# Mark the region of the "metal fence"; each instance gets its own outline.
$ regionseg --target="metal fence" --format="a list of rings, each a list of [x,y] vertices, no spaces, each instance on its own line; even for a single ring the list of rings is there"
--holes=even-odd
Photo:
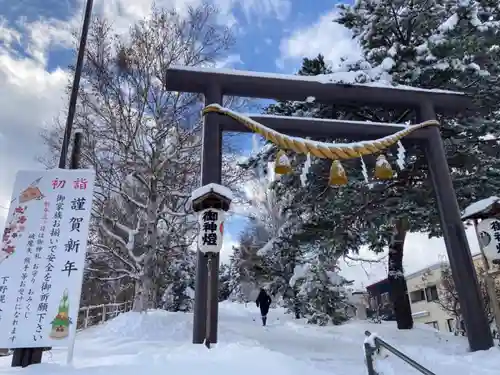
[[[365,331],[365,336],[373,339],[365,341],[364,346],[365,362],[367,369],[368,375],[381,375],[376,371],[375,364],[375,358],[382,348],[387,350],[405,362],[419,372],[425,375],[435,375],[434,373],[400,351],[380,338],[372,335],[369,331]]]

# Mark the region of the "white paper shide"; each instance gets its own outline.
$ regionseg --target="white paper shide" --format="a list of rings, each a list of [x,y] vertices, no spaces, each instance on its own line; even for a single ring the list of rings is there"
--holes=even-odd
[[[198,249],[203,253],[219,253],[222,247],[223,235],[223,229],[225,214],[223,210],[209,208],[198,212],[198,218],[200,229],[198,240]]]
[[[68,346],[75,335],[79,306],[94,182],[94,172],[90,170],[67,170],[58,169],[46,171],[22,171],[17,174],[0,252],[0,348],[51,347]]]
[[[500,259],[500,220],[496,218],[490,218],[482,220],[477,226],[477,228],[479,235],[479,240],[484,252],[485,256],[490,260],[496,260]]]

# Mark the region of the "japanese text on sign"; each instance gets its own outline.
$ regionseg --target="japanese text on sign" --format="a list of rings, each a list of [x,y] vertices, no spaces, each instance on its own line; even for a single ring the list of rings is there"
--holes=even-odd
[[[480,244],[483,250],[485,255],[489,260],[493,260],[500,259],[500,220],[495,218],[488,218],[490,219],[485,219],[480,222],[477,227],[478,231]]]
[[[52,170],[47,171],[23,171],[18,173],[15,184],[11,207],[3,237],[0,259],[0,347],[16,348],[67,345],[69,337],[75,334],[79,305],[94,181],[94,172],[87,170]]]
[[[200,251],[204,253],[213,252],[215,253],[220,251],[222,247],[223,226],[224,216],[225,215],[224,211],[213,209],[206,209],[199,213],[200,232],[198,244]]]

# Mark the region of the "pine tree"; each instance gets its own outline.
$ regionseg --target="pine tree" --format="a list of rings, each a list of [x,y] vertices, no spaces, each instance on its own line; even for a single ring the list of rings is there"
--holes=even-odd
[[[196,255],[193,251],[182,247],[175,251],[170,251],[170,255],[168,258],[168,262],[162,265],[164,269],[163,278],[163,283],[160,287],[160,291],[158,294],[161,298],[161,304],[165,310],[175,312],[179,311],[184,312],[192,311],[194,294]]]
[[[498,134],[498,117],[496,110],[498,99],[498,67],[499,55],[497,45],[499,10],[491,1],[432,1],[419,2],[403,0],[360,0],[354,6],[340,5],[340,17],[335,21],[348,27],[359,41],[363,49],[365,59],[373,66],[390,65],[393,82],[418,87],[464,91],[474,97],[478,108],[458,119],[441,117],[443,137],[459,203],[463,207],[475,199],[489,196],[499,189],[500,178],[498,171],[498,143],[486,140],[485,136],[496,139]],[[416,152],[407,186],[397,189],[398,202],[397,208],[399,220],[395,221],[397,230],[394,237],[404,240],[406,230],[429,232],[433,236],[440,235],[439,218],[436,205],[432,204],[434,197],[428,195],[428,180],[426,164],[421,152]],[[394,246],[390,251],[392,273],[399,275],[396,279],[389,274],[389,279],[393,279],[392,298],[396,308],[407,304],[402,282],[402,246]],[[410,220],[409,226],[402,225],[405,220]],[[411,313],[406,306],[406,314]]]
[[[498,171],[498,115],[494,108],[498,100],[498,50],[495,39],[499,11],[489,3],[433,1],[422,2],[378,0],[374,1],[359,1],[353,6],[342,5],[340,15],[336,21],[351,29],[364,50],[364,60],[354,64],[346,64],[346,70],[369,69],[391,73],[393,82],[412,86],[465,91],[476,99],[478,109],[459,118],[440,117],[443,136],[453,179],[461,207],[476,199],[494,194],[500,182]],[[413,323],[408,299],[406,295],[403,265],[403,244],[407,231],[427,232],[432,236],[440,235],[439,217],[422,150],[417,145],[406,149],[406,168],[398,172],[395,180],[368,188],[359,172],[359,160],[346,163],[350,184],[340,189],[327,189],[326,182],[329,166],[321,160],[313,160],[307,188],[301,187],[297,174],[281,178],[275,188],[293,195],[289,207],[304,214],[308,218],[302,225],[301,240],[306,243],[319,239],[341,247],[344,252],[357,251],[362,244],[368,244],[375,252],[389,246],[389,279],[392,284],[391,298],[395,307],[399,328],[411,328]],[[353,108],[306,102],[281,102],[268,108],[269,113],[284,115],[400,122],[408,117],[408,113],[374,108]],[[305,59],[299,74],[308,75],[328,74],[332,71],[321,56],[313,60]],[[297,167],[303,164],[304,157],[292,155],[292,164]],[[259,156],[271,159],[276,150],[271,147]],[[394,161],[395,157],[389,154],[389,160]]]
[[[303,257],[303,264],[295,268],[294,275],[290,281],[290,285],[296,292],[296,303],[293,307],[298,314],[306,318],[309,323],[321,325],[333,324],[338,325],[348,320],[347,309],[349,305],[347,301],[347,296],[345,286],[353,284],[338,274],[338,268],[337,263],[339,254],[324,248],[315,248],[311,246],[309,252],[305,253]]]
[[[219,268],[219,301],[224,301],[228,299],[232,295],[234,282],[233,281],[233,276],[230,265],[226,264],[221,264]]]

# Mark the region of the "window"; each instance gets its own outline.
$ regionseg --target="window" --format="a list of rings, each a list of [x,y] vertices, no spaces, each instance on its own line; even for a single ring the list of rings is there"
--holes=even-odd
[[[447,325],[449,332],[454,332],[455,323],[455,319],[451,318],[446,320],[447,324]]]
[[[426,297],[428,302],[437,301],[439,298],[437,288],[434,284],[434,286],[428,287],[426,289]]]
[[[434,321],[430,322],[424,323],[431,326],[437,330],[439,330],[439,326],[437,321]]]
[[[387,291],[386,293],[382,293],[381,296],[381,304],[383,305],[387,303],[389,303],[389,294]]]
[[[424,289],[419,289],[421,290],[418,290],[410,292],[410,299],[412,303],[423,301],[426,299]]]

